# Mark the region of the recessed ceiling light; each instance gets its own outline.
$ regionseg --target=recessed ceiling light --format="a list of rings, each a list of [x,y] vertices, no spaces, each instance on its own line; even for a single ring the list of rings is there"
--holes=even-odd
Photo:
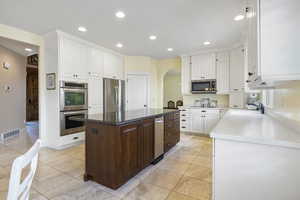
[[[125,16],[126,16],[124,12],[120,11],[119,11],[115,13],[115,16],[118,18],[125,18]]]
[[[33,50],[29,48],[25,48],[25,51],[30,52],[34,51]]]
[[[78,26],[78,31],[83,32],[87,32],[87,28],[82,26],[80,26],[79,28]]]
[[[235,21],[239,21],[244,19],[245,16],[240,14],[241,15],[237,15],[234,19]]]
[[[207,41],[202,44],[206,45],[208,45],[212,44],[208,41]]]
[[[173,50],[173,48],[168,48],[167,51],[172,52]]]
[[[123,44],[122,43],[118,43],[117,42],[116,47],[121,48],[123,47]]]
[[[149,39],[152,40],[156,40],[158,38],[156,37],[158,36],[153,35],[149,36]]]

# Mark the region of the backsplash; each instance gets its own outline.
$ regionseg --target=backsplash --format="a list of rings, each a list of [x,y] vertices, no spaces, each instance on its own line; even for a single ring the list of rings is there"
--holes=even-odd
[[[296,81],[277,87],[274,91],[274,103],[273,107],[272,112],[285,118],[296,122],[300,125],[300,81]]]
[[[193,105],[195,100],[203,98],[210,98],[212,100],[217,100],[218,102],[218,107],[228,107],[229,105],[229,95],[224,95],[206,94],[195,94],[191,95],[187,95],[183,96],[183,99],[184,105]]]

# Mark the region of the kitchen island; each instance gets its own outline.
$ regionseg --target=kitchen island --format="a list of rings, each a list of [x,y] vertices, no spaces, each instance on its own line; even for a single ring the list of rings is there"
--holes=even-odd
[[[164,137],[163,141],[164,149],[163,153],[167,151],[178,143],[180,139],[180,122],[178,110],[156,109],[142,109],[140,110],[113,112],[89,115],[85,119],[73,118],[73,120],[85,120],[86,124],[86,165],[84,179],[86,181],[91,180],[113,189],[117,189],[143,169],[150,165],[154,161],[155,135],[155,125],[154,127],[155,118],[164,117]]]

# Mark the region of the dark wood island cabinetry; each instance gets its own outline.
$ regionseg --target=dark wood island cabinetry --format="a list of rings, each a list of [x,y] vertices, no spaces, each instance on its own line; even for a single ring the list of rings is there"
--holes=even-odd
[[[178,143],[180,138],[179,111],[174,110],[156,109],[147,109],[141,110],[123,112],[109,113],[90,115],[85,119],[86,123],[86,166],[84,180],[92,180],[109,188],[116,189],[125,183],[143,169],[150,165],[154,161],[155,141],[155,118],[164,116],[164,151],[167,151]]]

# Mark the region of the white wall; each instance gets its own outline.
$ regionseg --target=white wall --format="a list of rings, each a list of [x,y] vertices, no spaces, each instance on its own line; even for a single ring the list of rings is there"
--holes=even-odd
[[[125,75],[130,74],[139,73],[148,74],[150,79],[150,107],[152,108],[156,108],[157,106],[158,99],[156,94],[157,88],[157,76],[156,61],[153,59],[149,57],[139,56],[125,56]]]
[[[164,107],[167,107],[168,105],[168,101],[170,101],[170,100],[175,102],[179,100],[183,100],[182,94],[181,91],[181,75],[172,75],[166,74],[164,78],[164,83],[163,88],[164,86],[164,94],[163,98],[164,102]]]
[[[0,133],[1,133],[15,129],[20,129],[25,127],[26,113],[26,57],[18,54],[0,45],[0,62],[1,66],[0,71],[0,108],[1,112],[0,119]],[[1,65],[5,62],[10,64],[10,69],[4,69]],[[10,93],[5,90],[5,86],[11,87]]]
[[[32,33],[16,28],[2,24],[0,24],[0,37],[2,37],[27,43],[33,45],[35,45],[39,47],[39,123],[40,121],[39,131],[40,137],[42,141],[42,145],[45,145],[46,139],[47,134],[51,134],[52,133],[47,133],[46,126],[47,119],[46,106],[45,108],[46,102],[46,98],[45,91],[46,93],[45,83],[46,79],[45,81],[44,54],[44,41],[42,36]]]

